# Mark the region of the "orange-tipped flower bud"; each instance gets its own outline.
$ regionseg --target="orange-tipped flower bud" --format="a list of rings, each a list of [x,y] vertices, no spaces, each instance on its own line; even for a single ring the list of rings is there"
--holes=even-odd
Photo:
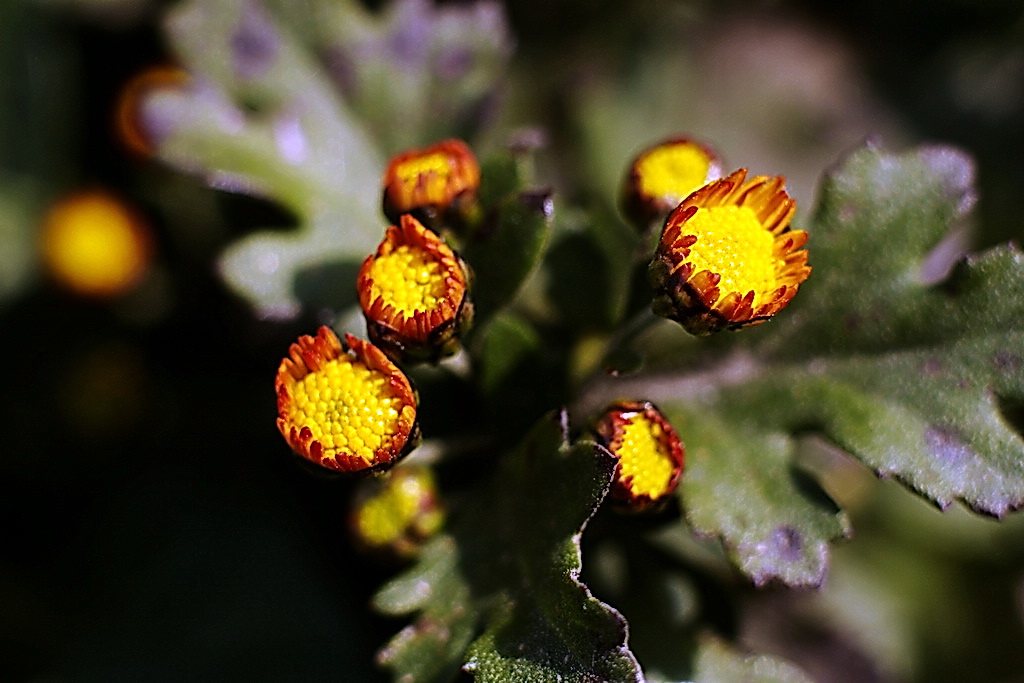
[[[399,225],[389,227],[375,254],[370,255],[363,263],[357,281],[358,294],[371,340],[394,359],[406,361],[436,361],[454,352],[459,346],[461,334],[467,329],[472,319],[473,308],[469,295],[469,270],[460,257],[435,233],[427,229],[411,215],[402,215]]]
[[[662,223],[665,218],[682,200],[707,183],[720,177],[721,171],[720,161],[716,153],[709,147],[684,137],[675,137],[647,148],[636,157],[628,169],[623,188],[621,206],[624,215],[642,232],[647,232],[653,224]]]
[[[784,190],[784,178],[759,176],[746,180],[746,169],[740,169],[726,178],[710,183],[687,197],[667,218],[649,273],[655,294],[652,308],[656,313],[678,322],[693,335],[705,335],[725,329],[737,329],[767,321],[788,304],[812,270],[807,264],[806,232],[788,227],[796,205]]]
[[[477,160],[467,145],[459,139],[448,139],[426,148],[409,150],[397,155],[390,160],[383,178],[383,212],[392,223],[398,224],[401,214],[411,213],[430,229],[438,230],[446,226],[459,231],[476,207],[476,194],[480,184],[480,169]]]
[[[419,438],[416,395],[408,378],[375,346],[346,334],[344,347],[330,328],[321,327],[316,337],[305,335],[290,347],[289,356],[281,361],[275,381],[278,410],[277,427],[293,450],[302,457],[331,470],[351,472],[389,467],[415,447]]]
[[[685,459],[684,445],[670,424],[652,403],[626,401],[611,405],[595,424],[595,432],[598,439],[618,460],[609,497],[622,508],[632,511],[642,511],[656,507],[675,491],[683,471]]]

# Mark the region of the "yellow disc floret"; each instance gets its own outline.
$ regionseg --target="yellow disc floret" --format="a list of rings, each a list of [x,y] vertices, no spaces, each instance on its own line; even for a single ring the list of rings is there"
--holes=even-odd
[[[357,360],[346,356],[324,363],[318,372],[308,375],[294,386],[293,393],[294,419],[308,426],[314,439],[322,444],[325,455],[329,457],[341,452],[356,456],[372,465],[377,449],[391,447],[391,437],[399,428],[401,399],[388,384],[388,376],[378,371],[373,371]]]
[[[370,269],[371,287],[371,298],[381,297],[393,306],[396,310],[409,316],[418,311],[433,310],[446,292],[445,275],[442,270],[441,263],[425,250],[409,245],[401,245],[391,252],[374,260]]]
[[[672,144],[665,144],[654,148],[639,158],[636,167],[641,192],[652,197],[674,197],[679,201],[704,184],[707,180],[712,161],[707,152],[698,145],[686,141]]]
[[[416,399],[410,383],[403,373],[375,346],[347,335],[345,349],[330,329],[322,326],[316,337],[304,336],[291,346],[289,356],[280,364],[275,385],[278,401],[278,428],[295,451],[307,459],[331,469],[350,471],[389,465],[406,453],[416,440]]]
[[[618,450],[620,461],[622,480],[628,479],[630,489],[637,495],[645,495],[653,499],[661,497],[667,489],[672,479],[676,466],[664,445],[665,435],[664,430],[659,423],[651,420],[642,413],[622,415],[629,422],[623,427],[622,443]]]
[[[686,232],[696,237],[696,242],[692,245],[686,262],[691,263],[695,272],[706,270],[721,276],[718,287],[721,292],[737,292],[743,295],[752,291],[754,295],[752,306],[757,307],[771,289],[776,287],[776,273],[782,261],[773,255],[774,236],[764,229],[753,210],[744,206],[728,206],[700,209],[687,221]]]

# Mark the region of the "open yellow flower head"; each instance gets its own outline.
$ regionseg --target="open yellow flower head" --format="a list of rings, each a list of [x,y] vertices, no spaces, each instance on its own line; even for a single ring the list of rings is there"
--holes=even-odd
[[[618,459],[610,495],[612,500],[630,511],[643,511],[657,506],[675,491],[683,471],[685,460],[684,445],[672,427],[653,403],[626,401],[611,405],[594,425],[598,440]]]
[[[634,159],[627,172],[621,199],[622,211],[639,230],[647,232],[652,223],[663,221],[666,215],[691,193],[720,176],[721,168],[718,156],[711,148],[686,137],[674,137],[645,149]]]
[[[277,427],[295,452],[307,460],[332,470],[350,472],[389,467],[411,450],[418,442],[417,409],[415,393],[409,380],[378,348],[347,334],[344,347],[330,328],[321,327],[315,337],[304,335],[291,345],[288,357],[282,360],[275,381],[278,411]]]
[[[114,127],[120,141],[131,153],[144,158],[151,157],[154,153],[154,142],[152,132],[146,129],[140,110],[144,98],[154,91],[164,89],[178,89],[186,87],[191,79],[190,73],[179,67],[170,65],[157,65],[146,68],[127,81],[120,91],[114,111]]]
[[[811,271],[807,263],[806,232],[788,227],[796,206],[785,190],[783,177],[758,176],[746,180],[746,169],[740,169],[729,176],[706,185],[686,198],[667,218],[649,272],[655,294],[652,307],[657,314],[679,322],[692,334],[705,335],[725,329],[736,329],[767,321],[789,303]]]
[[[399,559],[406,559],[414,556],[424,541],[435,535],[443,526],[445,515],[439,500],[435,479],[431,470],[427,467],[402,465],[391,470],[383,477],[365,480],[355,499],[350,517],[350,527],[357,542],[369,551]]]
[[[151,259],[152,243],[149,227],[136,211],[119,198],[103,190],[87,190],[66,196],[53,205],[45,216],[41,231],[41,253],[44,264],[55,280],[75,293],[90,297],[105,298],[121,294],[136,285],[148,268]]]
[[[458,230],[475,207],[477,190],[480,184],[480,169],[477,160],[467,145],[459,139],[448,139],[426,148],[409,150],[397,155],[390,160],[383,178],[383,211],[391,222],[397,224],[401,214],[411,213],[431,229],[439,230],[443,223]]]
[[[472,319],[473,307],[469,297],[469,271],[460,257],[435,233],[427,229],[411,215],[401,215],[399,224],[388,228],[375,254],[368,256],[362,265],[357,281],[360,304],[367,322],[368,333],[371,340],[394,359],[408,361],[435,361],[457,350],[461,334],[467,329]]]

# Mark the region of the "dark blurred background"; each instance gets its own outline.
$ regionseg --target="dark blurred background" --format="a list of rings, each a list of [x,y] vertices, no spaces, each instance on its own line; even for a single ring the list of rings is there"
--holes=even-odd
[[[0,219],[0,337],[4,346],[0,378],[0,680],[378,680],[371,653],[402,625],[369,615],[366,600],[390,570],[353,554],[344,534],[350,482],[315,477],[295,464],[274,425],[273,375],[290,342],[319,323],[314,311],[284,323],[258,320],[220,281],[214,264],[224,245],[258,227],[287,224],[289,217],[271,203],[212,190],[125,149],[112,124],[112,109],[123,84],[141,68],[167,60],[159,20],[170,3],[121,0],[6,0],[0,10]],[[603,182],[578,183],[568,172],[597,153],[622,164],[638,139],[609,140],[602,113],[663,106],[635,97],[680,54],[691,70],[653,91],[688,108],[678,120],[721,145],[725,158],[781,167],[807,202],[824,167],[868,135],[881,134],[895,147],[937,140],[962,147],[976,158],[980,199],[974,217],[973,247],[1020,238],[1024,229],[1024,4],[1007,0],[706,2],[524,1],[506,5],[517,48],[508,120],[545,129],[552,160],[543,171],[571,197],[586,199]],[[1024,523],[1015,517],[1000,525],[956,509],[940,515],[890,483],[850,471],[855,539],[837,552],[835,575],[822,597],[771,591],[743,595],[740,634],[746,644],[790,656],[820,681],[1024,681]],[[36,236],[47,206],[69,191],[98,186],[118,194],[142,214],[154,242],[153,257],[140,283],[111,298],[84,297],[60,285],[41,264]]]

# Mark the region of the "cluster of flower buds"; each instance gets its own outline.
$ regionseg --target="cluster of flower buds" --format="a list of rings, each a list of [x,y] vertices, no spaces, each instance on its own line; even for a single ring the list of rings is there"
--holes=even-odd
[[[464,143],[450,140],[395,156],[383,177],[383,209],[391,223],[376,251],[365,259],[356,282],[370,342],[346,335],[344,345],[326,326],[314,337],[301,337],[279,367],[276,383],[279,430],[298,455],[329,469],[351,472],[390,468],[419,442],[417,395],[399,364],[438,361],[455,352],[472,319],[471,271],[445,237],[458,234],[477,207],[480,168]],[[808,276],[806,233],[789,228],[795,207],[780,177],[748,176],[743,168],[722,179],[718,157],[710,148],[679,136],[644,150],[630,165],[622,197],[623,212],[645,233],[655,220],[664,222],[649,268],[654,312],[676,321],[692,334],[701,335],[763,323],[785,307]],[[609,406],[593,425],[596,438],[618,461],[609,498],[620,507],[634,511],[659,509],[677,488],[685,463],[684,444],[660,411],[650,402],[624,401]],[[429,471],[408,466],[358,498],[352,517],[352,527],[363,544],[406,555],[440,526],[442,517]]]
[[[465,143],[449,139],[429,148],[401,153],[390,161],[383,179],[383,209],[391,223],[376,251],[365,258],[355,283],[366,323],[369,342],[346,335],[344,345],[328,327],[322,327],[315,337],[302,335],[279,366],[276,382],[279,430],[296,454],[327,469],[346,472],[389,470],[387,477],[367,483],[355,503],[349,522],[353,533],[363,547],[402,558],[414,554],[424,539],[437,532],[444,519],[430,471],[422,467],[391,468],[419,443],[418,396],[399,364],[439,361],[455,352],[472,320],[471,272],[457,252],[447,244],[444,236],[460,232],[475,210],[481,171]]]
[[[709,147],[685,137],[674,137],[643,150],[629,167],[623,187],[621,206],[624,215],[644,232],[657,220],[663,224],[648,274],[654,290],[653,309],[657,314],[679,322],[692,335],[705,335],[728,329],[737,329],[766,321],[786,306],[810,273],[806,251],[801,249],[808,236],[802,231],[789,229],[796,205],[784,188],[784,178],[759,176],[748,179],[746,169],[741,169],[722,179],[719,156]]]

